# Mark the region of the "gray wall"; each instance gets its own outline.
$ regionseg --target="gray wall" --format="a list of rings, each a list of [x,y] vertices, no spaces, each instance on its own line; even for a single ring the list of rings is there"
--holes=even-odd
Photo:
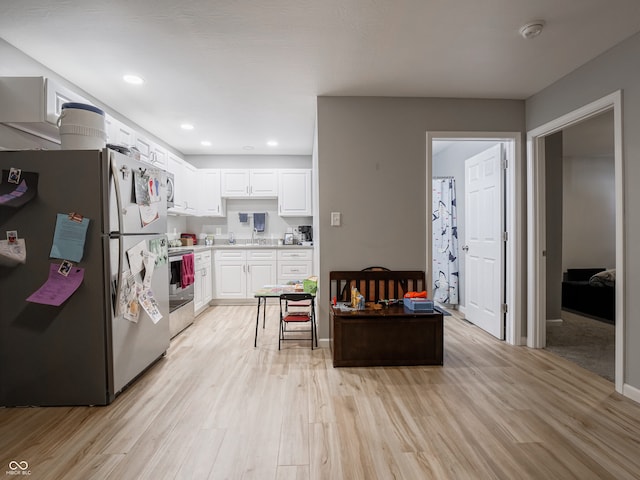
[[[594,267],[615,268],[615,178],[614,157],[593,156],[564,157],[563,162],[563,233],[562,265],[564,271],[569,268],[589,268]]]
[[[546,219],[546,320],[561,319],[561,299],[562,265],[563,251],[562,247],[563,229],[563,161],[562,157],[563,149],[563,133],[559,132],[548,137],[545,143],[545,173]]]
[[[618,90],[623,90],[623,147],[624,191],[626,206],[624,215],[626,256],[625,275],[625,360],[625,377],[623,381],[636,389],[640,388],[640,351],[637,347],[640,342],[640,296],[632,294],[640,289],[640,217],[632,207],[640,203],[640,189],[634,188],[636,179],[640,180],[640,134],[640,87],[640,34],[636,34],[527,100],[526,105],[527,130],[533,129]]]
[[[383,265],[392,269],[427,269],[427,218],[426,203],[431,181],[427,177],[426,154],[426,131],[467,131],[524,132],[524,102],[516,100],[496,100],[420,98],[360,97],[319,97],[317,106],[318,146],[319,214],[317,221],[320,232],[320,278],[324,288],[328,287],[329,272],[333,270],[358,270],[371,265]],[[319,336],[328,338],[328,298],[319,292]],[[342,212],[342,227],[330,227],[330,212]]]

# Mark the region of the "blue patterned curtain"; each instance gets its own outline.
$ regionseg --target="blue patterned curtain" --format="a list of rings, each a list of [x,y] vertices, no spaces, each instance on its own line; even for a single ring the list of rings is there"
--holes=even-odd
[[[455,305],[459,304],[458,293],[458,282],[459,278],[458,255],[457,212],[455,190],[455,179],[451,178],[432,179],[432,202],[433,260],[432,264],[433,280],[433,299],[439,303]]]

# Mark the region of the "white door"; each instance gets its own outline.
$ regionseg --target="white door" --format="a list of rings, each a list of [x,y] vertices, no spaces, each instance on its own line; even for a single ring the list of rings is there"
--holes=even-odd
[[[501,166],[503,146],[499,144],[465,161],[465,209],[466,245],[462,248],[465,252],[466,278],[465,284],[466,302],[466,319],[500,339],[504,339],[504,315],[501,308],[503,301],[503,242],[502,238],[503,226],[503,187]]]

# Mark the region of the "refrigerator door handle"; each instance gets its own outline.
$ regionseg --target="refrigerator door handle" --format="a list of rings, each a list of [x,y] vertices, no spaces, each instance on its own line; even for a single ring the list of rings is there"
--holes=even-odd
[[[123,223],[123,219],[122,196],[120,188],[120,184],[118,176],[118,171],[117,166],[115,161],[112,157],[111,152],[110,155],[109,160],[111,168],[112,180],[114,183],[115,192],[116,196],[116,204],[118,220],[118,227],[117,231],[122,233]],[[130,173],[129,169],[125,164],[121,169],[123,177],[127,178]]]
[[[117,317],[123,314],[120,310],[120,301],[122,293],[123,271],[123,259],[124,255],[123,242],[123,238],[124,237],[120,236],[117,238],[118,242],[118,271],[116,281],[115,304],[114,312]]]

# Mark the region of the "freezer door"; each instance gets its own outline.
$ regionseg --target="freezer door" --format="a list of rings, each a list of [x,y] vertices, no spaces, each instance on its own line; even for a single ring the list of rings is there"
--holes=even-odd
[[[103,172],[101,151],[43,151],[0,152],[0,169],[21,168],[23,172],[37,172],[39,176],[37,197],[19,209],[0,208],[0,236],[4,239],[6,230],[17,230],[19,238],[25,239],[27,256],[26,263],[13,267],[0,267],[0,406],[32,405],[45,406],[74,405],[102,405],[107,403],[106,329],[108,308],[102,230],[103,198],[101,189]],[[57,213],[77,212],[90,219],[82,259],[77,265],[84,269],[84,279],[77,291],[59,307],[26,302],[26,298],[41,287],[47,278],[51,263],[60,263],[59,259],[49,257],[53,240]]]
[[[111,150],[108,150],[110,170],[108,213],[109,223],[109,233],[134,234],[165,233],[167,228],[166,183],[166,172],[162,170]]]
[[[124,285],[128,276],[132,274],[136,282],[143,283],[144,272],[133,273],[132,266],[135,262],[129,262],[129,256],[154,247],[154,242],[167,242],[167,235],[125,235],[109,239],[110,245],[112,298],[111,343],[111,364],[113,368],[113,392],[116,394],[165,353],[169,345],[170,336],[169,329],[169,276],[168,261],[166,257],[158,260],[153,268],[151,283],[151,290],[159,308],[162,317],[156,324],[140,305],[138,321],[132,321],[125,318],[124,309],[120,307],[119,299],[126,291]]]

